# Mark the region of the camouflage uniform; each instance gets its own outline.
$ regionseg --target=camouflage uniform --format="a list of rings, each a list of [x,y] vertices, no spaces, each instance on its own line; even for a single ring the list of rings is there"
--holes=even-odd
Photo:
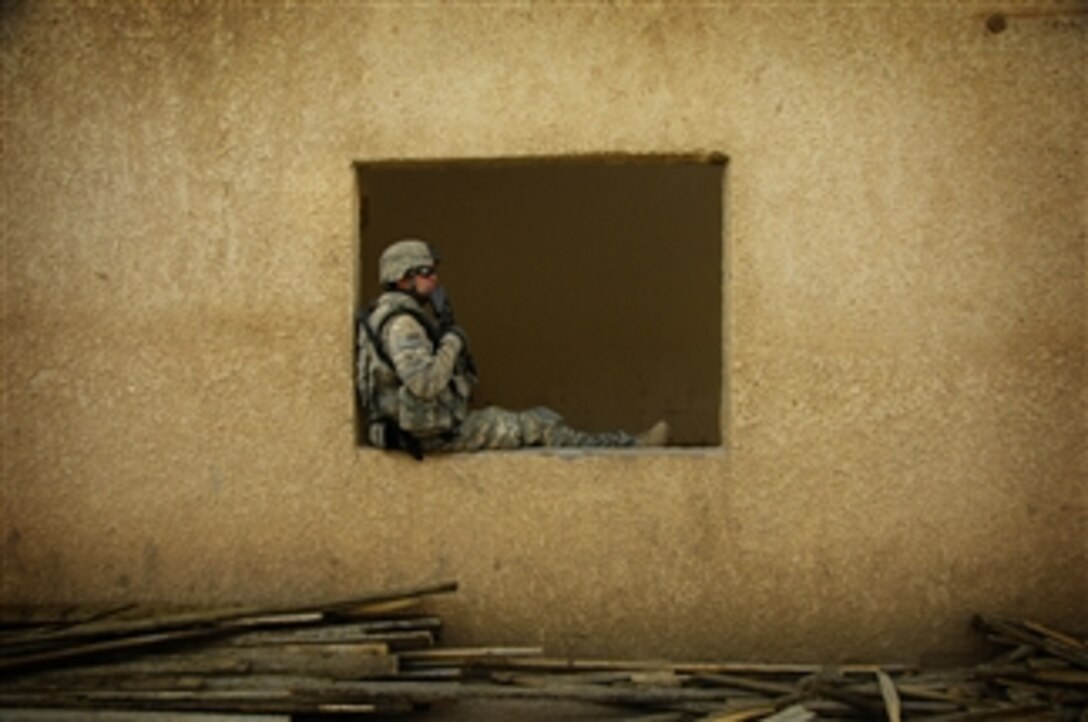
[[[463,363],[464,338],[456,332],[447,332],[439,337],[437,327],[429,313],[412,295],[399,291],[388,291],[381,296],[368,318],[372,330],[381,329],[381,342],[394,368],[389,368],[384,362],[371,364],[367,385],[373,390],[377,418],[395,419],[401,429],[415,436],[426,451],[468,451],[488,449],[511,449],[532,446],[567,447],[623,447],[636,445],[636,438],[624,432],[587,433],[570,428],[557,413],[544,407],[518,412],[492,407],[480,410],[469,410],[468,403],[476,379]],[[379,431],[372,425],[368,434],[372,445],[383,446]]]
[[[454,437],[436,448],[451,451],[468,451],[486,449],[510,449],[534,446],[559,447],[625,447],[635,445],[635,438],[623,431],[595,433],[582,432],[569,427],[558,413],[546,407],[537,407],[526,411],[514,412],[496,406],[470,412]]]

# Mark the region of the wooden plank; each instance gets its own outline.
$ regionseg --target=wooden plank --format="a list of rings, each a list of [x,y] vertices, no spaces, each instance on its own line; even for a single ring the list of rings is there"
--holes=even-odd
[[[0,722],[291,722],[291,715],[277,715],[229,714],[200,712],[196,713],[119,710],[57,709],[0,709]]]
[[[47,627],[68,625],[112,617],[136,609],[138,605],[131,603],[110,605],[81,605],[59,606],[29,605],[0,605],[0,628],[5,627],[26,630],[33,627]]]
[[[224,640],[222,645],[234,647],[268,647],[282,645],[317,645],[333,643],[384,644],[392,649],[403,650],[420,650],[434,647],[434,634],[428,630],[390,631],[360,631],[353,625],[344,625],[347,629],[331,628],[323,626],[278,632],[263,632],[247,633]]]
[[[98,620],[36,635],[33,642],[81,639],[91,637],[135,635],[232,623],[236,627],[290,623],[298,623],[299,615],[304,615],[311,621],[320,621],[324,614],[371,615],[387,609],[398,609],[427,596],[452,592],[457,589],[457,582],[444,582],[394,591],[377,593],[350,599],[295,607],[273,607],[241,606],[177,613],[138,619],[110,620]]]
[[[730,709],[713,712],[705,716],[700,718],[700,722],[746,722],[749,720],[762,719],[774,713],[776,708],[773,704],[761,704],[742,707],[738,709]]]
[[[796,690],[794,685],[769,681],[762,679],[751,679],[737,675],[704,673],[693,675],[693,680],[710,683],[719,686],[725,686],[772,695],[789,694]]]
[[[562,658],[532,657],[523,659],[511,658],[504,660],[501,667],[508,668],[560,671],[659,670],[668,669],[680,674],[722,674],[796,676],[817,674],[827,669],[825,665],[778,663],[701,663],[631,660],[569,659]],[[868,664],[846,664],[832,668],[839,674],[873,674],[878,668],[893,673],[902,673],[913,671],[915,667],[908,665],[888,664],[884,665]]]
[[[434,667],[418,670],[410,670],[398,669],[396,676],[397,680],[438,681],[462,680],[465,676],[463,667]]]
[[[884,716],[885,711],[882,705],[872,701],[866,697],[839,687],[831,680],[824,676],[820,676],[816,680],[812,688],[813,693],[836,702],[842,703],[859,711],[866,717],[873,719]]]
[[[411,631],[409,632],[395,632],[375,633],[355,638],[345,638],[341,642],[352,643],[384,644],[391,650],[398,652],[418,651],[435,647],[435,640],[433,634],[428,631]]]
[[[316,677],[332,680],[345,680],[388,677],[398,673],[398,659],[382,644],[327,644],[323,645],[284,645],[273,647],[215,648],[182,654],[163,655],[128,661],[114,661],[81,668],[53,670],[14,683],[23,687],[46,684],[82,687],[112,683],[129,678],[140,682],[156,677],[199,676],[209,677],[245,674],[280,674]]]
[[[1041,669],[1028,674],[1027,679],[1049,685],[1074,686],[1088,688],[1088,670],[1074,669]]]
[[[431,664],[448,665],[452,662],[467,663],[496,660],[511,660],[524,657],[536,657],[542,654],[543,650],[539,647],[482,647],[478,648],[441,648],[413,651],[406,651],[399,655],[402,661],[411,666]]]
[[[391,619],[377,619],[357,622],[329,623],[292,629],[256,631],[242,632],[229,638],[226,643],[237,646],[255,646],[286,643],[291,644],[363,640],[372,637],[381,635],[429,633],[432,637],[442,627],[439,618],[432,616],[417,616]]]
[[[1046,685],[1075,686],[1088,687],[1088,671],[1075,668],[1034,669],[1018,666],[1008,666],[1000,668],[987,667],[979,669],[978,674],[981,679],[995,680],[1006,679],[1040,683]]]
[[[970,701],[973,697],[966,697],[962,694],[957,693],[960,687],[959,682],[953,681],[936,686],[898,681],[896,687],[901,700],[908,698],[930,701],[954,703],[962,705]],[[846,690],[854,693],[881,696],[880,683],[864,683],[866,684],[849,685]]]
[[[1020,644],[990,661],[986,663],[987,665],[1000,666],[1016,663],[1029,657],[1037,651],[1034,645]]]
[[[113,680],[129,677],[138,679],[179,675],[217,676],[248,673],[252,670],[249,662],[241,657],[211,654],[194,654],[186,655],[164,654],[126,660],[113,660],[89,665],[52,669],[16,677],[6,681],[7,685],[26,687],[49,685],[82,685],[100,683],[104,680]]]
[[[887,714],[889,722],[901,722],[902,716],[902,707],[899,694],[894,683],[889,675],[882,670],[878,670],[876,674]]]
[[[361,681],[338,683],[336,689],[338,694],[358,694],[377,700],[411,700],[421,702],[439,702],[466,699],[531,700],[563,700],[605,703],[647,705],[665,705],[673,702],[696,701],[727,702],[729,697],[720,690],[691,688],[655,688],[570,684],[558,684],[545,687],[523,687],[471,681],[462,683],[452,682]]]
[[[601,685],[616,684],[632,684],[632,676],[638,672],[624,671],[604,671],[570,672],[550,673],[546,671],[507,669],[488,670],[487,678],[494,682],[502,684],[515,684],[543,686],[550,684],[597,684]],[[444,668],[427,666],[421,668],[418,672],[425,672],[432,669],[440,670]]]
[[[319,611],[307,611],[303,612],[292,612],[259,614],[224,620],[216,624],[226,629],[233,630],[243,630],[249,628],[282,627],[319,624],[325,620],[324,613]]]
[[[815,719],[817,715],[812,711],[800,704],[795,704],[765,718],[763,722],[810,722]]]
[[[418,607],[422,603],[423,597],[412,597],[402,599],[390,600],[381,602],[327,610],[325,613],[328,618],[348,620],[355,619],[368,619],[403,614]]]
[[[75,645],[51,651],[27,654],[9,657],[0,657],[0,673],[6,675],[91,658],[109,653],[145,650],[177,642],[210,638],[223,632],[215,628],[202,628],[141,635]]]
[[[58,690],[42,693],[0,691],[0,706],[14,708],[76,709],[82,711],[104,709],[124,711],[209,713],[241,715],[266,714],[282,715],[317,714],[335,709],[356,714],[371,712],[380,714],[408,712],[414,705],[410,702],[398,700],[381,700],[322,695],[321,690],[301,693],[287,689],[257,689],[86,690],[75,692],[68,690]]]
[[[130,693],[151,693],[180,691],[236,692],[252,695],[268,691],[277,696],[296,694],[322,694],[339,689],[340,682],[326,678],[293,673],[241,673],[242,674],[206,675],[168,674],[147,676],[101,677],[86,677],[67,679],[58,682],[54,680],[23,681],[0,689],[0,706],[7,694],[19,695],[54,694],[80,698],[88,693],[126,695]]]
[[[338,644],[334,645],[298,645],[237,651],[250,663],[252,672],[270,674],[295,674],[322,677],[334,680],[349,680],[396,675],[398,668],[398,658],[388,654],[388,648],[384,645],[367,644],[363,645]]]
[[[678,675],[672,670],[658,670],[656,671],[641,671],[635,672],[630,675],[630,683],[637,686],[648,687],[663,687],[670,688],[683,686],[685,678]]]
[[[1039,623],[1030,621],[1025,621],[1021,623],[1025,628],[1047,639],[1084,652],[1088,652],[1088,643]]]
[[[377,705],[364,703],[327,703],[325,704],[318,704],[315,711],[319,714],[349,714],[353,715],[364,714],[375,714],[382,711]]]
[[[1022,705],[1008,705],[968,711],[946,715],[929,717],[927,722],[978,722],[983,720],[1008,719],[1050,720],[1054,710],[1049,704],[1024,704]]]
[[[288,694],[262,691],[255,693],[240,693],[232,692],[225,694],[195,690],[145,691],[105,690],[88,690],[77,692],[69,690],[55,690],[45,693],[5,691],[0,694],[0,703],[5,707],[18,707],[129,710],[168,712],[266,713],[289,714],[295,711],[309,711],[314,706],[305,707],[292,701]]]
[[[274,689],[251,689],[95,690],[50,690],[44,697],[28,691],[0,690],[0,704],[7,706],[94,706],[115,707],[119,705],[159,709],[268,712],[314,710],[321,704],[367,703],[382,707],[387,704],[427,704],[463,700],[565,700],[610,704],[663,706],[681,701],[727,701],[718,690],[671,688],[667,689],[607,687],[588,685],[566,685],[544,688],[514,687],[482,683],[375,681],[355,681],[303,690],[281,687]]]

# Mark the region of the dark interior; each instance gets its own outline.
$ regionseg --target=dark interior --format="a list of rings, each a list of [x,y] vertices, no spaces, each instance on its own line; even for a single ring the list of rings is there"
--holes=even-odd
[[[378,295],[377,258],[388,244],[402,237],[422,237],[441,252],[440,277],[456,309],[458,323],[467,330],[481,377],[473,406],[498,405],[514,409],[545,405],[563,414],[572,425],[589,430],[641,430],[660,417],[671,422],[675,444],[713,447],[721,444],[720,412],[723,407],[723,237],[724,161],[714,158],[639,158],[522,159],[515,161],[377,162],[358,165],[361,218],[360,302],[369,303]]]

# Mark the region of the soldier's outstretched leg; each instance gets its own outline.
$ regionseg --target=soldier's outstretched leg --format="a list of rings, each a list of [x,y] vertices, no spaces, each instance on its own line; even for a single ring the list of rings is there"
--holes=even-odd
[[[471,411],[461,426],[455,438],[442,446],[445,451],[469,451],[489,449],[510,449],[539,446],[556,447],[629,447],[639,445],[662,445],[667,442],[668,426],[661,421],[647,432],[636,437],[623,431],[597,432],[585,432],[571,428],[558,413],[545,407],[516,412],[496,407],[490,407],[482,410]]]
[[[623,431],[586,432],[571,428],[557,412],[545,407],[537,407],[521,414],[527,438],[531,439],[535,445],[551,447],[628,447],[636,445],[635,437]]]

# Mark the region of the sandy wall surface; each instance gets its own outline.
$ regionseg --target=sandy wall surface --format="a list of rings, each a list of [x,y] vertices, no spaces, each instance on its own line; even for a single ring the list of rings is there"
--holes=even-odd
[[[1083,3],[753,3],[244,3],[240,2],[4,3],[2,13],[3,220],[0,598],[6,602],[157,600],[196,602],[308,600],[436,578],[458,578],[462,592],[442,605],[454,642],[540,644],[554,654],[772,659],[945,658],[972,650],[967,622],[974,611],[1028,616],[1072,629],[1086,627],[1086,170],[1085,12]],[[722,449],[584,455],[524,452],[428,459],[424,464],[355,447],[351,364],[358,238],[354,163],[374,160],[707,152],[727,154]]]

